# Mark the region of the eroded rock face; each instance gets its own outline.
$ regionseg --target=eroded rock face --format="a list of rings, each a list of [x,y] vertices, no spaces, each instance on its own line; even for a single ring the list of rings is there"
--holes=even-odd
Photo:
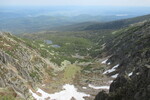
[[[35,87],[37,83],[41,83],[44,76],[46,75],[45,68],[48,66],[41,56],[34,50],[31,48],[27,47],[27,46],[24,42],[24,41],[17,38],[8,33],[6,33],[0,32],[0,88],[5,88],[9,87],[19,96],[25,99],[28,99],[30,96],[29,91],[29,87]]]
[[[144,22],[146,23],[138,24],[136,25],[126,29],[119,33],[118,35],[111,43],[107,44],[109,47],[106,47],[110,56],[110,54],[112,55],[110,59],[107,61],[114,63],[114,64],[119,63],[120,65],[118,69],[118,73],[119,73],[118,77],[114,80],[110,87],[109,93],[106,97],[94,100],[150,100],[150,93],[149,89],[150,85],[150,67],[149,69],[150,61],[150,22]],[[103,95],[105,94],[100,92],[97,96],[105,96]],[[111,46],[112,44],[112,48],[110,48],[110,44]],[[130,77],[129,73],[132,73]]]
[[[97,96],[96,96],[94,100],[108,100],[108,94],[104,91],[100,91],[102,92],[99,92]]]
[[[20,69],[18,69],[16,68],[21,66],[15,65],[15,64],[14,60],[8,55],[1,51],[0,56],[1,61],[0,62],[1,66],[0,68],[1,78],[0,85],[1,87],[5,87],[9,86],[11,87],[16,91],[22,94],[23,98],[27,98],[27,94],[26,96],[27,93],[25,93],[26,90],[26,92],[28,91],[27,87],[26,87],[22,84],[24,84],[24,81],[18,77],[21,75],[17,75],[20,73],[18,73]],[[10,68],[14,66],[14,70],[18,71],[17,72],[13,71],[13,68]]]
[[[130,80],[124,77],[124,76],[120,76],[114,80],[111,84],[110,87],[109,92],[114,92],[118,89],[122,87],[130,81]]]

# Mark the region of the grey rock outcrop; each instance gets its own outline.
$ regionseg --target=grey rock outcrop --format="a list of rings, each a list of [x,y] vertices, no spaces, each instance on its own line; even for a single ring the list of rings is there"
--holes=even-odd
[[[45,59],[41,57],[36,51],[31,48],[27,47],[24,41],[21,40],[16,37],[12,36],[11,34],[7,33],[0,32],[0,71],[0,87],[2,88],[11,87],[21,98],[28,99],[30,98],[29,87],[35,87],[37,83],[41,83],[44,76],[46,74],[44,68],[48,67],[47,66],[47,64],[42,60]]]

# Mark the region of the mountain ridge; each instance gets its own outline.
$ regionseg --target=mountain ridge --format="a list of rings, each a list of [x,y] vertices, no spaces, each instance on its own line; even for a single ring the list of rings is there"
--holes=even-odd
[[[75,24],[67,26],[57,28],[60,30],[67,31],[67,30],[72,31],[79,30],[77,31],[82,31],[87,30],[85,31],[94,30],[109,29],[119,29],[125,27],[126,27],[131,24],[137,23],[145,20],[149,20],[150,19],[150,15],[143,15],[145,16],[140,16],[132,18],[119,20],[115,21],[106,22],[102,23],[102,22],[100,23],[90,22]]]
[[[106,54],[110,55],[111,53],[111,57],[108,59],[107,63],[115,64],[119,64],[118,68],[113,72],[106,74],[110,76],[117,74],[118,72],[118,77],[114,80],[112,84],[110,85],[109,94],[107,94],[104,92],[103,91],[98,94],[95,99],[96,100],[149,100],[150,96],[149,85],[150,87],[150,57],[150,37],[150,22],[148,21],[149,22],[145,22],[137,24],[127,28],[127,29],[120,31],[118,31],[118,36],[110,42],[106,44],[106,50],[109,52]]]

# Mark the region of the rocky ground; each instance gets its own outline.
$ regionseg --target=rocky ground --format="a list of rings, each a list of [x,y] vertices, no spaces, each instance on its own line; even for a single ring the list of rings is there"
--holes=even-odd
[[[79,72],[75,74],[75,77],[68,80],[62,80],[63,78],[64,73],[60,73],[56,75],[58,76],[53,77],[52,80],[50,80],[44,83],[43,83],[42,87],[40,84],[39,87],[40,88],[49,94],[53,94],[57,92],[58,94],[61,91],[63,91],[62,88],[63,85],[67,84],[74,85],[78,92],[80,92],[90,95],[89,97],[85,97],[84,96],[85,100],[93,100],[98,93],[98,92],[103,90],[107,92],[108,92],[110,84],[112,83],[113,78],[111,78],[101,73],[104,71],[99,72],[101,71],[93,71],[96,69],[100,67],[100,66],[104,67],[105,66],[110,67],[106,64],[102,64],[101,62],[105,59],[100,59],[94,63],[98,64],[100,65],[86,72]],[[96,64],[91,65],[93,66]],[[61,80],[60,78],[61,76]]]

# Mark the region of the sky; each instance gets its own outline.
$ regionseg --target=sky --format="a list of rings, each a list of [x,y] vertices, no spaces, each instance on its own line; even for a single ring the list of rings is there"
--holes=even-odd
[[[98,5],[102,6],[100,5],[105,6],[150,6],[150,0],[0,0],[0,6],[52,6],[50,5],[55,6],[59,5],[63,6],[70,5],[68,6],[72,5],[83,6],[81,5],[86,6],[100,6]]]

